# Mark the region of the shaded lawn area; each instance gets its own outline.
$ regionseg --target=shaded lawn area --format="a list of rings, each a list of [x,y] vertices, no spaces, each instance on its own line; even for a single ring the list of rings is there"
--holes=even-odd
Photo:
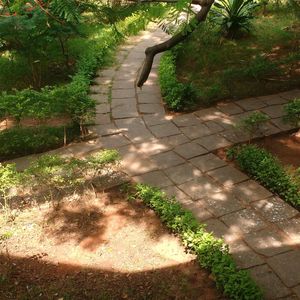
[[[91,190],[80,196],[74,196],[55,205],[48,203],[22,208],[8,224],[2,223],[0,229],[0,295],[0,299],[190,299],[225,299],[216,288],[213,281],[205,270],[200,269],[194,255],[186,253],[178,238],[170,234],[153,211],[144,206],[141,202],[127,202],[117,188],[106,192],[95,192]]]
[[[300,22],[290,9],[284,8],[279,9],[271,8],[265,16],[260,13],[253,23],[253,27],[250,36],[235,40],[221,39],[217,28],[208,22],[197,29],[179,51],[177,59],[177,73],[179,80],[192,82],[199,91],[198,105],[207,105],[221,99],[231,98],[235,99],[261,95],[265,95],[287,90],[300,86]]]

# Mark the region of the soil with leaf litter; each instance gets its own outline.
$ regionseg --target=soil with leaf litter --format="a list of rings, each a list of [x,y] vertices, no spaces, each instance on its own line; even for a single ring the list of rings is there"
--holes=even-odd
[[[22,209],[14,213],[14,218],[8,223],[0,222],[0,299],[107,299],[225,299],[217,289],[209,273],[199,267],[194,255],[186,252],[179,239],[167,230],[153,211],[140,202],[129,202],[116,188],[106,192],[97,192],[90,190],[81,196],[75,194],[55,205],[49,202]]]

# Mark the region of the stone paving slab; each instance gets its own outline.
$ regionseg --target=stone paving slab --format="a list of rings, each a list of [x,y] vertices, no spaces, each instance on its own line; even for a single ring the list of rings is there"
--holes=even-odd
[[[205,148],[194,142],[190,142],[188,143],[182,144],[175,147],[174,150],[175,152],[181,156],[186,159],[190,159],[194,157],[199,156],[208,152]]]
[[[205,155],[203,155],[199,157],[193,158],[190,161],[191,163],[197,167],[203,172],[205,172],[219,168],[227,165],[226,163],[215,155],[211,153]]]

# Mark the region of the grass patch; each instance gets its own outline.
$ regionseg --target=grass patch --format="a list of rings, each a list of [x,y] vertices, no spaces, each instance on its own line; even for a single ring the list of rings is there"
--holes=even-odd
[[[192,82],[199,92],[198,104],[205,106],[224,98],[239,98],[269,94],[298,87],[300,83],[300,76],[298,63],[300,58],[299,54],[300,26],[299,20],[293,13],[290,8],[273,9],[271,8],[266,16],[260,14],[253,21],[253,26],[250,36],[237,40],[220,39],[219,28],[209,21],[199,27],[188,39],[180,49],[177,58],[177,77],[182,82]]]
[[[295,208],[300,209],[300,198],[299,179],[299,175],[295,174],[290,174],[278,160],[270,153],[265,150],[253,145],[246,145],[242,146],[234,147],[228,151],[227,155],[229,159],[234,159],[238,166],[249,175],[258,181],[272,192],[277,194],[287,202],[294,206]]]
[[[262,293],[250,277],[246,271],[238,270],[232,258],[229,253],[228,248],[222,240],[214,238],[213,236],[205,231],[204,226],[200,225],[190,212],[185,210],[173,199],[167,198],[164,193],[157,189],[139,183],[136,187],[136,197],[142,199],[144,203],[153,209],[160,216],[162,220],[171,231],[180,236],[185,246],[196,254],[200,265],[210,270],[215,280],[218,287],[223,289],[224,293],[232,299],[253,299],[257,300],[262,299]]]

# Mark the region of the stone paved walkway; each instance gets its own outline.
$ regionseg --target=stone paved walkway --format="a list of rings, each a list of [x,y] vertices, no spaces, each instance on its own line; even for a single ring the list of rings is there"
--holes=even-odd
[[[117,57],[119,62],[118,66],[100,72],[91,87],[92,96],[97,102],[96,124],[89,129],[100,136],[96,142],[80,144],[55,151],[65,155],[84,155],[100,148],[117,148],[122,155],[124,170],[137,182],[144,182],[162,188],[169,196],[176,196],[183,206],[191,210],[199,221],[207,224],[207,229],[225,240],[239,267],[248,270],[264,291],[266,299],[300,299],[300,213],[241,172],[218,158],[212,151],[249,139],[246,135],[238,134],[233,126],[237,121],[255,110],[259,110],[270,116],[271,120],[264,128],[263,135],[269,135],[292,129],[282,123],[283,105],[289,100],[300,96],[300,89],[275,95],[246,99],[233,102],[220,104],[215,107],[200,110],[193,113],[176,116],[168,116],[165,112],[157,80],[158,57],[156,58],[150,78],[142,90],[135,88],[136,75],[143,61],[145,48],[166,38],[162,31],[147,31],[134,38],[121,48]],[[23,159],[15,160],[21,168],[29,162]]]

